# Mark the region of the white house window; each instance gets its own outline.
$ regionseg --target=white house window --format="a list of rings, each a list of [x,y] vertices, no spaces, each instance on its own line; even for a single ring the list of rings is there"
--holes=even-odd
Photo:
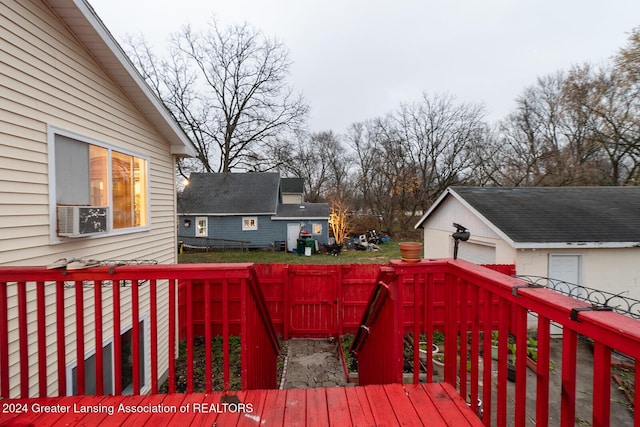
[[[322,234],[322,224],[313,224],[312,227],[312,231],[314,235],[318,235]]]
[[[196,225],[195,232],[197,237],[207,237],[208,235],[208,218],[206,217],[197,217],[196,220]]]
[[[85,206],[106,207],[108,211],[107,226],[108,231],[148,226],[149,220],[148,179],[148,161],[140,157],[105,145],[87,142],[54,132],[53,137],[53,159],[55,172],[52,178],[55,190],[55,206]]]
[[[242,220],[242,230],[245,231],[258,230],[258,222],[257,217],[243,217]]]

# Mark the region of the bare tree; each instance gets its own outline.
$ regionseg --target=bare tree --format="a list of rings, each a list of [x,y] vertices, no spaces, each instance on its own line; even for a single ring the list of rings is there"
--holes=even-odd
[[[287,50],[281,43],[244,24],[221,28],[213,19],[207,31],[199,33],[187,26],[180,32],[172,36],[168,58],[158,62],[144,41],[128,41],[130,55],[138,68],[195,143],[198,153],[197,164],[182,164],[182,166],[208,172],[227,172],[233,169],[256,170],[272,167],[274,162],[267,154],[277,152],[284,139],[280,136],[301,126],[306,118],[308,107],[301,96],[294,93],[286,81],[290,67]]]
[[[635,27],[629,36],[628,42],[626,46],[620,49],[615,58],[615,68],[624,74],[627,81],[637,87],[640,86],[640,27]]]
[[[446,94],[437,94],[430,96],[424,94],[419,102],[408,105],[403,105],[395,117],[407,144],[407,152],[416,168],[416,172],[421,183],[419,200],[423,208],[425,203],[430,204],[449,186],[468,182],[473,168],[472,155],[474,147],[482,144],[487,132],[487,126],[484,120],[484,106],[477,104],[457,102],[454,96]]]
[[[324,131],[310,134],[298,132],[295,143],[291,145],[290,150],[281,152],[280,168],[285,174],[297,176],[304,179],[306,201],[314,202],[333,200],[347,201],[351,192],[350,165],[352,157],[340,140],[339,136],[330,131]]]
[[[482,106],[456,102],[452,96],[445,95],[423,96],[419,102],[401,105],[399,109],[385,117],[353,125],[350,129],[348,139],[356,154],[360,167],[357,187],[361,191],[365,212],[382,217],[387,227],[392,226],[400,230],[410,230],[415,220],[448,186],[469,183],[474,171],[473,155],[482,143],[487,130]]]

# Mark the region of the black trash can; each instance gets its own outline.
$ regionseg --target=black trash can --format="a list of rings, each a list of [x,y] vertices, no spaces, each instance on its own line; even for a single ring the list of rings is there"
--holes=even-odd
[[[306,239],[297,239],[297,246],[296,250],[298,255],[300,256],[304,255],[305,248],[306,244]]]

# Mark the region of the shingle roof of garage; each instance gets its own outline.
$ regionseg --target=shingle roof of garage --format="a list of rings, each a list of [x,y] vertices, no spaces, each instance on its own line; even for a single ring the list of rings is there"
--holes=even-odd
[[[189,183],[178,200],[178,213],[187,214],[228,215],[241,214],[276,214],[278,205],[280,177],[278,173],[191,173]]]
[[[416,227],[420,226],[427,218],[449,194],[456,197],[515,242],[548,243],[573,242],[640,242],[640,187],[525,187],[503,188],[451,187],[421,219]]]

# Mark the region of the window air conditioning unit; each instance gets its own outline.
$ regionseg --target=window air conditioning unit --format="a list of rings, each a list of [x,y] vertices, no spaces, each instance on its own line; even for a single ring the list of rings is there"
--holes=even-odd
[[[57,222],[58,236],[67,237],[77,237],[88,236],[107,232],[107,223],[108,207],[86,206],[57,206]]]

